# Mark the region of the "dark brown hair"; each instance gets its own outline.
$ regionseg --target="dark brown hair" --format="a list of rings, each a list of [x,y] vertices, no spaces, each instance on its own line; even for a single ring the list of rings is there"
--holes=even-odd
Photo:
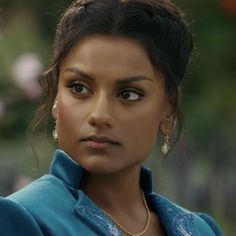
[[[41,81],[41,84],[44,90],[44,102],[35,115],[31,124],[31,130],[34,130],[42,124],[44,124],[47,130],[51,115],[51,111],[57,91],[58,80],[59,76],[59,66],[71,48],[80,40],[84,37],[95,34],[108,35],[114,35],[132,38],[142,44],[147,51],[154,68],[163,74],[165,79],[166,90],[170,101],[173,106],[174,112],[180,121],[180,112],[178,103],[178,90],[182,82],[193,47],[193,41],[191,33],[181,10],[168,0],[78,0],[73,2],[60,18],[56,31],[53,54],[49,68],[45,73]]]

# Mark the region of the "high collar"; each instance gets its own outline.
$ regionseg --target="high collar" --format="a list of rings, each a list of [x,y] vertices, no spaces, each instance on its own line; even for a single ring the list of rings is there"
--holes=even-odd
[[[71,157],[63,151],[59,149],[57,149],[54,153],[54,155],[52,163],[50,169],[50,173],[60,179],[66,184],[75,189],[79,189],[82,176],[84,171],[81,165],[78,164],[78,163],[71,159]],[[146,194],[148,194],[152,192],[152,174],[151,170],[142,166],[141,168],[140,177],[140,185],[143,190]]]
[[[77,193],[77,201],[74,208],[81,220],[93,228],[95,227],[101,236],[113,235],[120,236],[122,234],[111,219],[90,199],[80,190],[80,184],[83,172],[83,168],[69,157],[66,153],[59,149],[55,151],[50,170],[50,174],[54,175],[65,183],[69,189],[73,189],[73,192]],[[152,192],[152,183],[151,172],[148,168],[141,167],[140,178],[140,185],[145,193],[149,204],[159,217],[164,229],[169,236],[187,236],[196,235],[200,236],[204,235],[211,236],[215,235],[210,227],[197,215],[175,204],[162,196]],[[220,233],[216,235],[224,235]]]

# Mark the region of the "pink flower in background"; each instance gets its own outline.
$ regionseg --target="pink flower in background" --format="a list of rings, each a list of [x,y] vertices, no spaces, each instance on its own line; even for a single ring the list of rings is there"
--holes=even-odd
[[[2,100],[0,98],[0,119],[4,117],[5,113],[5,106]]]
[[[29,184],[33,181],[33,178],[29,176],[19,176],[21,177],[17,177],[19,178],[15,180],[13,187],[13,192],[19,191],[21,189]]]
[[[13,66],[13,79],[18,87],[24,91],[27,97],[31,99],[33,99],[37,98],[41,95],[42,91],[42,90],[38,82],[38,80],[42,72],[42,64],[37,54],[31,53],[26,53],[17,58]]]

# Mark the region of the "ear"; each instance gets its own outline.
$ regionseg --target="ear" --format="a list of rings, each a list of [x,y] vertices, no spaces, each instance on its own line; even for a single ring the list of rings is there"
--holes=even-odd
[[[162,135],[172,135],[170,134],[174,133],[176,126],[176,117],[173,115],[170,116],[163,119],[162,120],[160,123],[159,129]]]
[[[180,103],[181,97],[181,89],[179,86],[178,88],[175,94],[174,94],[170,97],[168,99],[166,106],[166,113],[162,120],[161,120],[159,128],[160,132],[164,135],[170,135],[175,132],[177,121],[177,110]]]
[[[54,101],[54,102],[51,113],[53,118],[56,120],[57,120],[57,96]]]

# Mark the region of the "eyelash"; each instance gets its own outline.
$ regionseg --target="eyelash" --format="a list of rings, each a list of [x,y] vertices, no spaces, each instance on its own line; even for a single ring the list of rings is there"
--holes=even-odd
[[[130,102],[134,102],[142,100],[144,97],[144,95],[142,93],[130,88],[127,88],[123,89],[120,93],[119,91],[119,95],[125,92],[132,93],[133,93],[139,96],[139,98],[134,100],[130,100],[123,98],[124,100]]]
[[[144,93],[140,91],[138,91],[132,88],[124,88],[123,90],[122,88],[118,94],[118,97],[125,100],[125,101],[132,102],[136,102],[142,100],[144,97]],[[74,82],[70,84],[69,83],[68,87],[74,95],[79,96],[86,96],[88,94],[92,94],[92,91],[86,86],[81,83],[75,82]],[[139,96],[138,99],[130,100],[127,99],[121,96],[120,95],[125,92],[132,93],[133,93]],[[88,92],[84,93],[76,91],[75,92],[76,86],[80,87],[80,88],[84,89],[84,88],[90,92]]]
[[[90,89],[89,89],[84,85],[80,83],[74,82],[72,83],[68,86],[73,94],[77,95],[81,95],[83,93],[76,91],[75,90],[76,86],[83,88],[85,88],[89,91],[91,92],[89,93],[92,93]]]

